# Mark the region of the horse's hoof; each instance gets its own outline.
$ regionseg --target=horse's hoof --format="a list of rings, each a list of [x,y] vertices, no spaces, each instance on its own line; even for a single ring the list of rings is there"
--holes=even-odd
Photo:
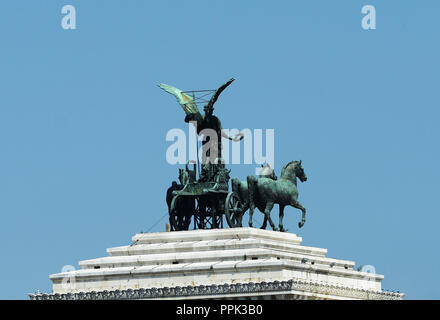
[[[282,232],[287,232],[288,230],[283,228],[282,226],[279,231]]]
[[[300,223],[302,222],[298,223],[299,228],[302,228],[304,224],[305,223]]]

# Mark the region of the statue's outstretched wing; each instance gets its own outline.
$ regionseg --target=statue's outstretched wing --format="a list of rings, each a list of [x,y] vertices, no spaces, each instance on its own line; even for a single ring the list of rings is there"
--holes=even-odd
[[[163,84],[159,84],[158,86],[162,89],[171,94],[175,96],[178,102],[182,107],[186,114],[199,114],[199,111],[192,97],[182,92],[181,90],[169,85]]]

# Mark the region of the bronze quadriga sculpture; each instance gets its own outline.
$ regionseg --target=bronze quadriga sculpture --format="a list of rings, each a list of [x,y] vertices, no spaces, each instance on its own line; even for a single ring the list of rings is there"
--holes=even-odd
[[[202,148],[209,143],[210,147],[202,156],[202,169],[197,180],[196,175],[196,163],[191,171],[188,167],[188,162],[185,169],[179,169],[179,176],[180,184],[174,182],[167,192],[167,201],[170,224],[173,231],[188,230],[193,219],[195,229],[223,228],[223,214],[229,227],[242,227],[243,214],[249,209],[249,226],[253,226],[252,218],[255,207],[264,213],[264,221],[261,228],[266,228],[267,220],[274,230],[278,230],[270,216],[270,212],[275,204],[279,204],[279,231],[286,231],[283,226],[284,207],[290,205],[302,211],[302,219],[298,227],[304,226],[306,210],[298,201],[297,178],[304,182],[307,178],[301,165],[301,161],[291,161],[283,167],[279,181],[270,166],[263,167],[258,178],[251,175],[247,177],[247,181],[240,181],[236,178],[232,179],[232,191],[229,191],[229,176],[230,170],[226,169],[221,157],[221,138],[224,137],[233,141],[239,141],[244,137],[240,133],[231,139],[223,130],[219,119],[213,115],[214,105],[222,91],[235,80],[232,78],[216,90],[189,91],[185,92],[169,85],[159,84],[160,88],[174,95],[186,114],[185,122],[191,122],[196,126],[197,134],[203,134],[203,130],[208,129],[216,133],[217,137],[214,141],[203,139]],[[204,107],[204,113],[203,117],[198,110],[195,100],[204,101],[200,98],[196,98],[195,94],[203,91],[203,97],[212,92],[212,96]]]

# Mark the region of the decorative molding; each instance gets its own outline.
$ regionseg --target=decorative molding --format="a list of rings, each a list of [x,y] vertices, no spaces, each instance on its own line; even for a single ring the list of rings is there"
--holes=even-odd
[[[329,285],[324,283],[296,280],[290,280],[288,281],[276,281],[272,282],[225,284],[221,285],[173,287],[138,289],[112,290],[59,294],[29,294],[30,300],[109,300],[132,299],[130,300],[143,299],[177,298],[181,297],[216,296],[235,294],[241,296],[246,296],[246,294],[263,293],[275,293],[279,292],[286,295],[286,291],[300,291],[311,294],[334,296],[356,299],[381,300],[399,300],[403,299],[404,294],[394,292],[365,290],[341,286]]]

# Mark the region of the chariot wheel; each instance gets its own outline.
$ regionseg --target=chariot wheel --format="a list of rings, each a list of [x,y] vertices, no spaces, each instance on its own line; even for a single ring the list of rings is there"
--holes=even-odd
[[[177,195],[173,197],[170,208],[169,219],[170,225],[173,231],[177,231],[188,230],[191,220],[192,213],[186,212],[185,211],[182,205],[185,200],[183,196]]]
[[[227,196],[225,202],[225,214],[228,225],[232,228],[238,227],[242,227],[243,209],[243,205],[240,198],[236,192],[230,192]]]

